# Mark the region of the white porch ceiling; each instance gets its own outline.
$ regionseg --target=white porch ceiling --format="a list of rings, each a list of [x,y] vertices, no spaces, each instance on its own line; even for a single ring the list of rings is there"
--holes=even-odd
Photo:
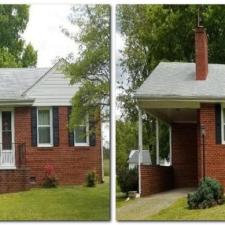
[[[138,103],[139,107],[148,113],[149,113],[156,117],[169,123],[175,122],[183,123],[181,122],[190,123],[196,123],[197,121],[197,111],[200,107],[200,103],[199,102],[189,101],[176,101],[164,100],[158,101],[150,100],[152,101],[146,100],[139,100]]]
[[[173,109],[145,109],[146,112],[149,113],[158,118],[169,123],[197,123],[197,109],[185,109],[175,108]]]

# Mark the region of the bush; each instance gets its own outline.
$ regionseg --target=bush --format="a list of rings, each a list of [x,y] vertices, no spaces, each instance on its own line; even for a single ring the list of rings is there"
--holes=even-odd
[[[95,187],[97,183],[97,175],[95,171],[91,171],[87,174],[86,179],[86,186],[89,187]]]
[[[45,177],[43,183],[42,187],[43,186],[45,188],[56,188],[58,186],[58,182],[56,178],[57,177],[51,176],[47,176],[49,177]]]
[[[138,191],[138,170],[137,168],[131,169],[129,170],[126,166],[118,171],[117,178],[118,185],[119,185],[122,192],[128,194],[129,191]]]
[[[45,188],[54,188],[58,186],[58,181],[55,175],[55,171],[53,165],[50,164],[46,164],[44,167],[45,175],[43,179],[43,184],[41,185]]]
[[[192,193],[189,193],[187,197],[187,202],[190,209],[203,209],[211,207],[218,204],[222,204],[224,201],[224,190],[222,185],[216,180],[209,177],[204,178],[206,179],[201,180],[200,184],[196,192]]]

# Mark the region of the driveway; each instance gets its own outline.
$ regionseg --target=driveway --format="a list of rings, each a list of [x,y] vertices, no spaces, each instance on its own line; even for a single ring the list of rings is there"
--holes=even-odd
[[[194,189],[192,188],[185,188],[181,189],[175,189],[168,191],[156,194],[149,197],[144,197],[137,199],[133,200],[129,200],[126,204],[119,208],[117,208],[117,220],[144,220],[148,217],[157,213],[163,209],[167,208],[168,207],[172,204],[178,199],[187,195],[188,192],[194,191]]]

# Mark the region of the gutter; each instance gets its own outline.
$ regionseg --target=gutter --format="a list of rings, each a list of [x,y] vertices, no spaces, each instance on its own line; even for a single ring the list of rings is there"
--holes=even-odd
[[[137,95],[133,97],[138,101],[169,101],[167,100],[175,101],[179,101],[196,102],[225,102],[225,97],[221,97],[211,96],[208,97],[202,96],[195,97],[191,96],[172,96],[165,96],[161,97],[157,96]]]
[[[11,105],[9,106],[13,105],[17,106],[18,105],[24,105],[22,106],[27,105],[33,105],[34,99],[0,99],[0,106],[7,106]]]

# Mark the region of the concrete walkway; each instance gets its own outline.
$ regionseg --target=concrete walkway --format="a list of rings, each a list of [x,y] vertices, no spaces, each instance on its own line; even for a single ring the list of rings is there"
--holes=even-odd
[[[156,194],[149,197],[145,197],[133,200],[129,200],[125,205],[119,208],[117,208],[117,220],[130,220],[128,221],[137,220],[144,220],[148,217],[157,213],[163,209],[167,208],[168,207],[172,204],[178,199],[182,197],[184,197],[190,192],[195,190],[192,188],[184,188],[182,189],[175,189],[168,191]]]

